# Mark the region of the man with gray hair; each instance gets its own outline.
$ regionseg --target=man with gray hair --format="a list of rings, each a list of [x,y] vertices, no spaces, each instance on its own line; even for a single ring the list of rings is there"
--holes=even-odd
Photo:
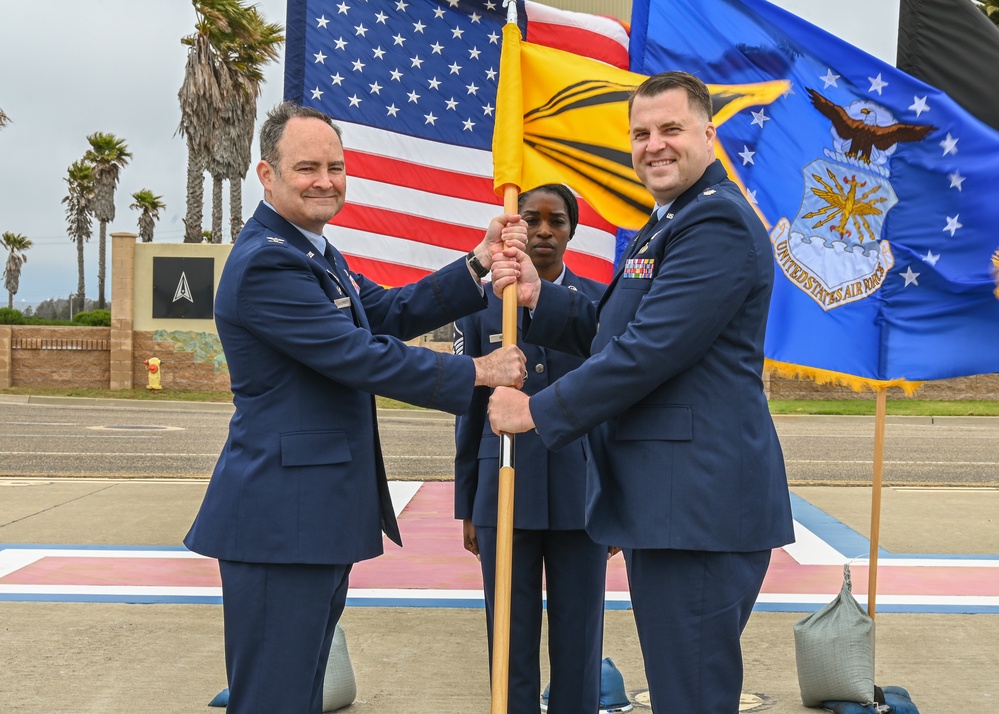
[[[261,130],[261,158],[256,171],[264,190],[264,200],[242,230],[225,265],[216,296],[215,321],[229,367],[236,412],[199,513],[184,542],[192,551],[218,559],[222,582],[229,714],[321,713],[323,679],[336,623],[345,605],[351,564],[382,554],[382,532],[401,545],[379,443],[374,396],[379,395],[460,415],[471,405],[474,386],[523,385],[525,358],[515,346],[475,359],[408,346],[403,342],[486,306],[480,275],[504,246],[525,246],[526,229],[516,216],[502,215],[491,221],[481,242],[466,256],[409,286],[387,289],[350,270],[343,255],[324,238],[323,229],[345,204],[346,168],[339,128],[322,112],[285,102],[270,112]]]

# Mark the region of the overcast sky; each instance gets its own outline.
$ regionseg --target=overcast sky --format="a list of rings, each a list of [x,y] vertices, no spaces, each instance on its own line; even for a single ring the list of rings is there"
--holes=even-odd
[[[187,158],[185,142],[175,134],[179,119],[177,93],[182,82],[187,49],[179,38],[192,33],[196,15],[188,0],[51,0],[47,2],[0,0],[0,26],[4,29],[0,50],[0,106],[13,122],[0,131],[0,230],[23,234],[33,241],[14,302],[19,309],[52,297],[67,297],[77,286],[76,247],[68,238],[62,198],[66,195],[65,170],[89,148],[86,136],[96,131],[109,132],[125,140],[134,157],[122,172],[116,195],[116,217],[107,230],[137,232],[138,212],[129,208],[132,193],[147,187],[167,203],[155,230],[156,242],[182,242]],[[898,0],[781,0],[777,3],[893,64],[895,50]],[[283,54],[282,60],[267,67],[258,117],[283,98]],[[85,251],[87,298],[97,299],[97,224]],[[250,215],[262,193],[251,167],[243,189],[244,216]],[[260,0],[256,3],[266,19],[284,25],[286,0]],[[110,238],[106,295],[110,301]],[[1,304],[6,305],[6,292],[0,283]],[[210,226],[209,210],[205,211],[204,224]],[[206,195],[210,196],[210,181],[206,181]]]

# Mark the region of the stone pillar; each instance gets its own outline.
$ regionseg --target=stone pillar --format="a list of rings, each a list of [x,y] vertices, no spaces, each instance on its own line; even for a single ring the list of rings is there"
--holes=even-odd
[[[135,247],[137,234],[128,232],[111,232],[112,246],[111,266],[112,270],[111,283],[110,389],[133,389],[133,346]]]
[[[13,386],[13,368],[11,348],[12,348],[12,336],[13,328],[9,325],[0,325],[0,388],[8,388]]]

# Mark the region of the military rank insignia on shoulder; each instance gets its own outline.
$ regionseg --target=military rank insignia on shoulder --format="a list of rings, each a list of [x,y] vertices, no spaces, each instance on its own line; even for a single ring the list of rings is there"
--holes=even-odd
[[[702,195],[706,196],[710,196],[716,193],[716,189],[708,189],[704,191]]]
[[[285,239],[278,237],[268,236],[266,240],[272,243],[283,244],[286,242]]]

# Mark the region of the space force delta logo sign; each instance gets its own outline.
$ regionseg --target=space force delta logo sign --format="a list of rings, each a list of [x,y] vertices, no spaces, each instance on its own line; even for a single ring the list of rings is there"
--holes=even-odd
[[[152,317],[156,319],[213,319],[214,285],[214,258],[187,258],[153,257],[153,286]]]
[[[788,279],[813,299],[825,311],[869,297],[882,286],[895,261],[889,242],[880,238],[887,213],[899,202],[890,180],[889,160],[899,142],[918,141],[934,130],[933,126],[898,123],[885,107],[866,100],[855,101],[846,107],[836,105],[814,90],[808,89],[814,107],[832,122],[832,148],[824,150],[825,158],[817,158],[803,168],[804,186],[802,204],[792,222],[782,217],[770,233],[777,263]]]

